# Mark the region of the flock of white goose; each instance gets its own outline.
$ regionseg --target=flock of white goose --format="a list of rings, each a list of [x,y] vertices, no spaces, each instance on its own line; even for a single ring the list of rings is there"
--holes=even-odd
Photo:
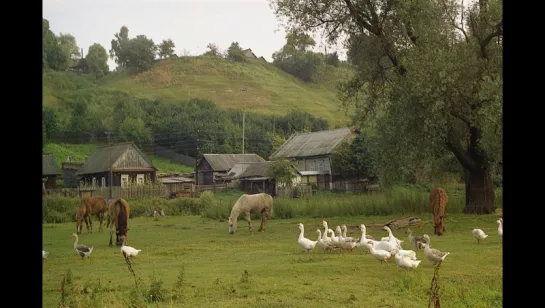
[[[388,226],[384,226],[383,229],[388,232],[388,236],[384,237],[379,240],[375,240],[372,236],[366,234],[366,226],[362,223],[359,228],[361,231],[361,238],[347,237],[347,225],[336,226],[335,232],[329,228],[327,221],[323,220],[322,224],[324,228],[324,233],[319,229],[316,230],[317,236],[316,240],[307,239],[304,235],[304,225],[300,222],[298,226],[300,231],[298,242],[305,252],[311,252],[317,244],[325,251],[339,250],[352,252],[358,247],[363,248],[366,254],[370,254],[379,260],[382,264],[394,258],[397,266],[407,271],[416,269],[422,261],[417,259],[415,250],[404,250],[401,245],[404,241],[395,237]],[[426,234],[419,236],[414,236],[409,228],[407,231],[409,241],[416,250],[424,249],[424,257],[434,266],[440,265],[450,253],[431,248],[431,242],[430,237]],[[478,242],[488,237],[481,229],[475,229],[471,232]],[[503,222],[501,218],[497,220],[498,226],[498,235],[502,238],[503,232]]]

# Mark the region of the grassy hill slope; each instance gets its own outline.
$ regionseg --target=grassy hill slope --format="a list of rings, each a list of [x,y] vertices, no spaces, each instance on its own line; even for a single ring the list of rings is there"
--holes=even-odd
[[[91,92],[90,96],[100,93],[107,96],[125,94],[136,97],[172,101],[180,101],[191,98],[202,98],[211,100],[224,109],[244,109],[265,114],[284,114],[293,108],[309,112],[315,116],[327,119],[331,126],[338,125],[346,125],[347,117],[344,112],[339,110],[340,103],[336,95],[336,83],[351,76],[351,71],[347,68],[336,68],[328,66],[325,72],[321,72],[318,84],[308,84],[284,72],[271,64],[253,60],[243,63],[237,63],[224,59],[205,57],[183,57],[179,59],[158,61],[151,70],[136,74],[130,74],[126,72],[115,72],[95,82],[89,76],[77,76],[72,73],[49,72],[44,74],[43,89],[43,104],[47,106],[56,106],[61,113],[68,112],[69,107],[62,104],[66,97],[78,91]],[[110,107],[108,102],[116,99],[107,99],[102,103],[106,109]]]
[[[95,151],[98,146],[105,145],[100,143],[90,144],[64,144],[50,143],[45,146],[44,151],[45,152],[54,154],[57,165],[61,167],[62,162],[70,155],[72,157],[72,161],[82,162]],[[187,166],[173,162],[167,159],[159,157],[149,153],[146,153],[147,156],[158,169],[158,173],[168,173],[172,172],[181,173],[188,173],[194,171],[194,166]]]

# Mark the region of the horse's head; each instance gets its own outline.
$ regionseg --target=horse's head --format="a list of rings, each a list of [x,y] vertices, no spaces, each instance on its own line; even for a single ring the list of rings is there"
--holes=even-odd
[[[434,234],[441,236],[445,231],[446,230],[444,222],[444,216],[442,215],[438,215],[434,217]]]
[[[229,230],[229,234],[234,234],[236,232],[237,226],[237,221],[229,217],[228,222]]]
[[[78,212],[76,215],[76,232],[77,234],[81,234],[82,228],[83,218],[81,212]]]

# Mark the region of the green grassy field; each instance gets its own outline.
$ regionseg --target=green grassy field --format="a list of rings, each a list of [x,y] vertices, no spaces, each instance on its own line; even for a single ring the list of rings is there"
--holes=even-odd
[[[133,269],[140,282],[139,291],[158,296],[164,294],[164,300],[157,303],[147,302],[134,294],[135,282],[117,247],[108,247],[109,233],[82,233],[79,243],[92,245],[96,248],[89,260],[83,260],[74,252],[70,235],[75,229],[75,223],[43,224],[43,248],[51,253],[43,265],[43,307],[59,306],[62,278],[70,269],[73,281],[65,286],[70,307],[134,307],[308,307],[339,307],[343,306],[366,307],[426,307],[433,269],[420,250],[417,257],[423,260],[414,275],[406,274],[393,263],[381,267],[380,262],[360,249],[353,253],[325,253],[318,247],[309,254],[303,253],[297,242],[298,232],[297,223],[304,223],[306,237],[315,239],[317,227],[321,229],[321,218],[276,219],[270,220],[265,233],[248,233],[245,222],[240,220],[236,235],[229,235],[226,222],[194,216],[169,216],[160,218],[142,217],[129,220],[129,245],[143,250],[134,260]],[[502,307],[502,247],[497,232],[497,215],[472,216],[459,214],[446,214],[447,231],[443,237],[433,236],[430,214],[420,214],[425,223],[423,228],[414,230],[416,234],[429,233],[433,248],[451,252],[440,269],[440,290],[442,307]],[[390,216],[359,216],[326,218],[330,226],[382,223],[402,215]],[[478,226],[490,236],[478,245],[470,231]],[[378,228],[368,227],[367,233],[377,237],[387,236],[386,232]],[[403,230],[393,230],[395,236],[403,240],[408,240]],[[359,230],[349,229],[349,235],[360,236]],[[405,242],[403,248],[412,249]]]
[[[79,162],[83,162],[85,158],[93,154],[93,153],[98,146],[105,145],[100,143],[90,144],[76,144],[54,143],[48,143],[44,148],[44,152],[53,153],[57,164],[60,168],[62,166],[62,162],[65,161],[68,156],[71,155],[72,161]],[[153,164],[158,168],[158,172],[163,173],[168,173],[172,172],[181,173],[189,173],[194,171],[194,167],[176,163],[171,161],[168,159],[157,156],[150,153],[146,153],[147,157],[151,159]]]
[[[69,117],[70,109],[62,100],[73,100],[72,95],[85,91],[93,94],[88,98],[92,100],[98,96],[103,97],[96,102],[102,108],[111,109],[118,98],[113,98],[116,92],[123,92],[139,98],[158,99],[177,102],[193,98],[209,99],[224,109],[243,109],[264,114],[284,114],[293,109],[299,109],[310,113],[315,116],[327,119],[331,125],[345,125],[348,118],[343,111],[338,110],[340,105],[336,90],[337,82],[350,78],[354,71],[344,67],[336,68],[328,65],[317,83],[306,83],[288,74],[271,64],[250,60],[244,63],[238,63],[227,60],[207,57],[183,57],[179,59],[159,61],[148,71],[132,75],[125,72],[114,72],[96,82],[89,77],[62,72],[45,72],[43,80],[43,105],[56,108],[65,117]],[[248,91],[240,91],[243,87]]]

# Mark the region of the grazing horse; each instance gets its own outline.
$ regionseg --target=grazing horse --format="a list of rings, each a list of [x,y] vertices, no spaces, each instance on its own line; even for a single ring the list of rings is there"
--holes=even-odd
[[[237,200],[232,209],[229,219],[229,234],[235,234],[237,227],[237,222],[239,214],[243,212],[246,214],[246,219],[248,223],[250,232],[254,231],[253,230],[251,219],[251,212],[257,213],[261,213],[261,224],[259,232],[264,232],[265,230],[267,220],[272,216],[273,208],[273,200],[271,196],[265,193],[260,193],[251,195],[244,194]]]
[[[112,247],[112,238],[114,226],[116,230],[116,246],[121,246],[121,242],[120,237],[123,236],[127,237],[128,225],[128,221],[130,213],[130,209],[128,204],[126,200],[120,198],[109,200],[108,213],[108,224],[110,231],[110,235],[109,246]]]
[[[95,196],[91,197],[86,197],[81,200],[81,204],[79,209],[76,215],[76,228],[77,234],[81,234],[82,228],[82,221],[85,222],[88,233],[92,233],[92,214],[98,216],[100,225],[99,226],[99,232],[103,232],[103,221],[104,215],[107,211],[107,207],[105,199],[101,196]]]
[[[444,189],[435,187],[431,190],[430,195],[430,202],[432,209],[433,213],[434,225],[434,234],[440,236],[446,231],[444,219],[446,211],[448,199],[447,193]]]

